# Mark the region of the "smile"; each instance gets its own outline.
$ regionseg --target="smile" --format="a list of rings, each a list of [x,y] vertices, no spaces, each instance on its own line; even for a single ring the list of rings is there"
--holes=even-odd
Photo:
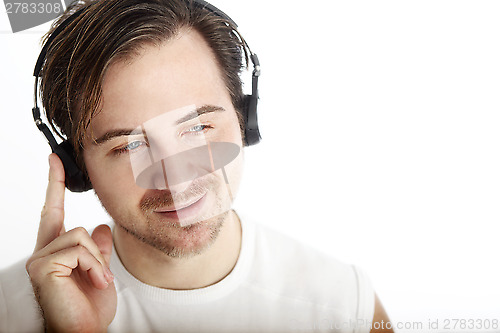
[[[192,219],[198,216],[202,209],[206,200],[206,192],[204,195],[196,199],[190,203],[184,204],[177,207],[160,208],[160,209],[153,211],[156,213],[167,219],[172,220],[180,221],[182,226],[193,223],[198,221]],[[183,223],[184,220],[194,221],[190,223]]]

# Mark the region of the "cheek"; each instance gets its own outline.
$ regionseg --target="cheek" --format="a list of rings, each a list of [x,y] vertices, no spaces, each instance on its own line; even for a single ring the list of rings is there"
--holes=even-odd
[[[239,154],[232,162],[225,166],[225,170],[233,196],[235,197],[239,189],[242,177],[243,171],[244,162],[243,149],[242,149]]]
[[[241,180],[243,172],[244,158],[244,150],[242,146],[242,138],[241,131],[236,113],[234,110],[233,113],[230,113],[231,116],[226,119],[223,126],[225,129],[222,136],[221,135],[220,141],[230,142],[236,144],[240,147],[240,151],[238,155],[235,159],[225,166],[225,171],[228,177],[233,195],[235,195],[238,190]]]
[[[238,118],[235,111],[229,111],[229,115],[224,119],[221,125],[222,129],[223,129],[219,138],[218,137],[218,141],[232,142],[241,146],[242,144],[242,135],[240,126]]]
[[[139,200],[145,191],[137,187],[133,178],[130,174],[130,170],[126,168],[113,168],[104,162],[105,158],[101,158],[98,156],[92,156],[92,154],[88,154],[88,156],[84,155],[87,171],[95,192],[107,210],[111,210],[121,205],[129,205],[129,204]]]

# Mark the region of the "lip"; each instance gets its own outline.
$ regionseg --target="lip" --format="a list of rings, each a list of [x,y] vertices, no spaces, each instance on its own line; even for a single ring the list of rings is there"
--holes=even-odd
[[[190,223],[182,223],[182,221],[191,220],[198,215],[204,206],[206,199],[206,192],[203,196],[197,199],[191,203],[185,205],[177,209],[170,210],[170,208],[160,208],[154,212],[158,214],[167,219],[172,220],[180,221],[182,226],[189,224],[191,224],[198,221]]]
[[[162,213],[179,211],[183,209],[185,209],[201,200],[206,194],[206,192],[204,195],[191,201],[190,203],[186,203],[182,205],[178,208],[174,207],[173,208],[167,207],[169,208],[161,208],[154,211],[157,213]]]

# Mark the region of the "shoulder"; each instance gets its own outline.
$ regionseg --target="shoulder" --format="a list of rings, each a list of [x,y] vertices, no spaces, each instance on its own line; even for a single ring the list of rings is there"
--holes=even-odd
[[[0,332],[34,332],[43,330],[43,321],[33,291],[29,277],[25,269],[25,264],[26,260],[22,260],[4,269],[0,270]]]
[[[300,241],[263,225],[255,224],[255,248],[254,263],[251,275],[254,284],[264,286],[276,293],[299,300],[325,307],[338,309],[347,315],[358,319],[365,318],[371,321],[374,311],[375,295],[369,279],[365,273],[356,266],[343,262]]]

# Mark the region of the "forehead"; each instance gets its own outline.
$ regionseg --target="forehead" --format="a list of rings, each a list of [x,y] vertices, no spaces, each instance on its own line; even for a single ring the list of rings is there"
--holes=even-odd
[[[104,132],[119,128],[136,126],[163,113],[189,105],[217,105],[229,109],[233,109],[230,97],[222,79],[220,70],[213,52],[199,33],[193,30],[182,30],[178,35],[158,46],[154,45],[144,45],[138,55],[130,60],[116,62],[108,68],[103,81],[101,110],[94,118],[91,125],[93,136],[97,137]]]

